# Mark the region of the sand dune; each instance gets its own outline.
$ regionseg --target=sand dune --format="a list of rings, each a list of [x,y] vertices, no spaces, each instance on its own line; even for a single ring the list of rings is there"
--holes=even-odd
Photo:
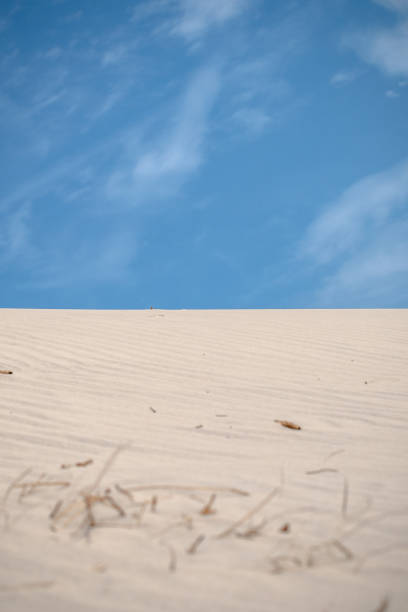
[[[408,310],[335,311],[58,311],[0,310],[0,370],[13,374],[0,374],[1,463],[0,609],[5,610],[156,610],[357,611],[406,611],[408,594]],[[300,431],[284,427],[277,420],[287,420],[301,427]]]

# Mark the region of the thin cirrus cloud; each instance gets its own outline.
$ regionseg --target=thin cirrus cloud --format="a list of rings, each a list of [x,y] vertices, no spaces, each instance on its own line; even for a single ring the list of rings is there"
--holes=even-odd
[[[152,146],[147,143],[151,136],[145,136],[136,146],[132,146],[132,135],[125,143],[128,150],[132,151],[130,159],[121,161],[120,166],[110,176],[107,183],[107,196],[116,198],[121,195],[130,203],[139,204],[153,196],[168,195],[175,192],[184,181],[203,163],[206,139],[209,129],[209,121],[211,112],[220,88],[220,76],[218,67],[210,65],[199,69],[188,82],[173,119],[162,137],[161,135]],[[122,170],[125,163],[126,169]]]
[[[243,13],[250,5],[249,0],[149,0],[138,5],[133,9],[132,20],[138,22],[151,19],[163,14],[164,19],[161,25],[155,29],[155,33],[163,33],[182,37],[188,44],[197,42],[213,28],[222,26]]]
[[[377,67],[387,74],[394,76],[408,76],[408,0],[375,0],[375,2],[397,13],[398,22],[395,26],[382,28],[370,28],[349,33],[343,37],[343,41],[344,45],[354,50],[364,61]]]
[[[394,307],[405,305],[408,298],[408,242],[406,238],[408,234],[408,221],[399,221],[391,223],[385,227],[364,247],[353,256],[347,259],[339,266],[334,274],[328,276],[317,293],[317,299],[319,306],[331,306],[342,307],[346,306],[363,307],[371,306]]]
[[[398,12],[404,12],[404,11],[408,12],[408,0],[374,0],[375,3],[383,6],[390,9],[394,10]]]
[[[358,74],[356,71],[349,71],[344,70],[336,72],[331,78],[329,83],[335,87],[341,87],[349,84],[357,78]]]
[[[354,298],[360,300],[383,299],[391,299],[387,293],[393,289],[394,294],[408,286],[407,280],[408,264],[408,243],[406,239],[408,222],[402,216],[397,223],[394,217],[406,208],[408,203],[408,158],[384,172],[365,177],[351,186],[316,219],[311,223],[301,244],[299,254],[301,259],[311,263],[318,269],[325,266],[329,271],[319,291],[322,304],[327,305]]]
[[[248,6],[248,0],[224,0],[221,2],[218,0],[181,0],[180,5],[181,15],[177,22],[172,29],[172,33],[180,35],[189,41],[198,39],[211,27],[223,24],[241,14]]]

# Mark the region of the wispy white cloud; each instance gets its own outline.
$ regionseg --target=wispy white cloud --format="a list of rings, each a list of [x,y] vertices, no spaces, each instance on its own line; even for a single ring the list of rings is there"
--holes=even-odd
[[[310,258],[319,264],[327,263],[356,247],[374,231],[383,225],[396,209],[407,203],[408,195],[408,159],[403,162],[383,172],[369,176],[357,182],[350,187],[317,218],[309,227],[302,245],[301,254]]]
[[[233,113],[232,118],[235,121],[248,132],[255,135],[261,134],[271,121],[271,117],[262,108],[250,107],[243,107]]]
[[[358,72],[353,70],[344,70],[336,72],[331,78],[330,82],[332,85],[337,87],[346,85],[354,81],[358,76]]]
[[[0,263],[2,267],[9,264],[22,255],[28,258],[32,255],[32,250],[29,238],[29,225],[31,218],[31,206],[29,202],[25,202],[17,207],[14,211],[3,217],[0,232]]]
[[[164,130],[164,134],[157,137],[153,145],[147,144],[147,137],[135,144],[127,141],[126,145],[134,157],[126,162],[124,171],[121,166],[116,169],[109,179],[107,187],[108,194],[116,197],[122,195],[136,203],[153,195],[163,195],[174,189],[203,163],[206,137],[208,133],[208,125],[209,117],[220,87],[220,76],[218,68],[212,65],[200,69],[192,78],[188,84],[170,125]],[[135,137],[130,134],[130,141]],[[149,140],[153,139],[149,134]]]
[[[408,269],[408,249],[406,212],[408,208],[408,159],[383,172],[366,177],[350,187],[320,215],[310,225],[300,246],[299,253],[300,258],[313,264],[313,266],[328,270],[327,275],[319,294],[325,305],[338,302],[342,294],[345,302],[352,297],[355,303],[359,298],[362,304],[372,296],[384,298],[384,292],[379,291],[377,283],[382,283],[383,287],[391,285],[401,287],[408,287],[408,280],[406,276]]]
[[[55,46],[48,49],[48,50],[43,53],[43,57],[47,59],[56,59],[60,57],[62,53],[62,49],[57,46]]]
[[[154,31],[182,37],[188,43],[196,43],[213,28],[217,28],[238,17],[250,6],[254,5],[255,0],[149,0],[138,5],[133,9],[132,18],[133,23],[150,19],[159,15],[163,17],[162,23]]]
[[[391,89],[385,92],[385,96],[391,99],[393,99],[398,98],[400,94],[396,91]]]
[[[38,261],[36,268],[32,271],[31,280],[28,286],[42,289],[53,288],[79,287],[84,284],[88,287],[94,287],[102,284],[119,283],[126,277],[128,285],[131,281],[130,270],[136,256],[138,248],[137,239],[129,227],[124,227],[97,237],[88,235],[85,239],[76,243],[75,250],[70,249],[71,239],[65,245],[66,237],[62,232],[58,237],[58,241],[45,246]]]
[[[377,4],[380,4],[389,9],[395,10],[400,17],[399,21],[395,26],[379,28],[370,28],[349,33],[344,37],[343,41],[345,45],[353,49],[364,61],[377,67],[386,73],[391,75],[408,76],[408,2],[405,0],[376,0]]]
[[[135,178],[140,177],[157,179],[170,173],[184,174],[195,170],[202,162],[204,140],[207,132],[208,117],[219,89],[220,82],[218,70],[213,67],[206,67],[198,72],[190,82],[186,91],[173,128],[169,132],[152,150],[143,154],[137,162],[134,171]]]
[[[126,45],[121,44],[107,50],[103,53],[102,60],[102,65],[107,66],[116,64],[123,60],[126,53]]]
[[[408,12],[408,0],[374,0],[375,3],[383,6],[389,9],[395,10],[395,11],[403,13],[404,12]]]
[[[408,221],[392,222],[380,232],[365,246],[352,257],[345,260],[332,275],[328,275],[323,285],[317,292],[318,306],[334,306],[341,307],[345,306],[364,307],[371,306],[384,307],[393,307],[407,304],[408,296]]]
[[[248,6],[248,0],[209,0],[180,0],[180,8],[181,14],[177,22],[172,29],[172,33],[182,36],[189,41],[193,41],[199,38],[210,28],[214,26],[220,26],[234,18],[238,17]]]

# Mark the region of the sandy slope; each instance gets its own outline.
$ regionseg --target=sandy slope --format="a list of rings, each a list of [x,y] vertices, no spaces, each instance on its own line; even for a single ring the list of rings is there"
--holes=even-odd
[[[408,595],[408,311],[140,311],[134,312],[1,310],[0,315],[0,369],[13,369],[13,375],[0,375],[0,485],[4,494],[12,481],[0,515],[0,610],[141,610],[376,611],[388,596],[389,611],[406,611]],[[247,520],[232,526],[274,491],[275,495]],[[288,419],[302,426],[300,432],[284,428],[274,419]],[[125,444],[111,464],[105,463],[117,447]],[[185,551],[196,541],[197,548],[191,555]],[[82,467],[74,464],[90,459],[94,462]],[[48,517],[60,500],[53,520]],[[155,485],[164,488],[134,490]],[[27,467],[32,470],[16,480]],[[27,482],[43,483],[28,488]]]

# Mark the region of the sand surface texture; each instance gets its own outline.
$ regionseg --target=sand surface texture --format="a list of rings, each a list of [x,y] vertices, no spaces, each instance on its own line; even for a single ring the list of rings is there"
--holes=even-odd
[[[408,606],[408,310],[363,311],[50,311],[0,310],[0,370],[13,374],[0,373],[0,610],[7,611],[165,610],[221,611],[406,612]],[[296,430],[280,424],[279,419],[302,427]]]

